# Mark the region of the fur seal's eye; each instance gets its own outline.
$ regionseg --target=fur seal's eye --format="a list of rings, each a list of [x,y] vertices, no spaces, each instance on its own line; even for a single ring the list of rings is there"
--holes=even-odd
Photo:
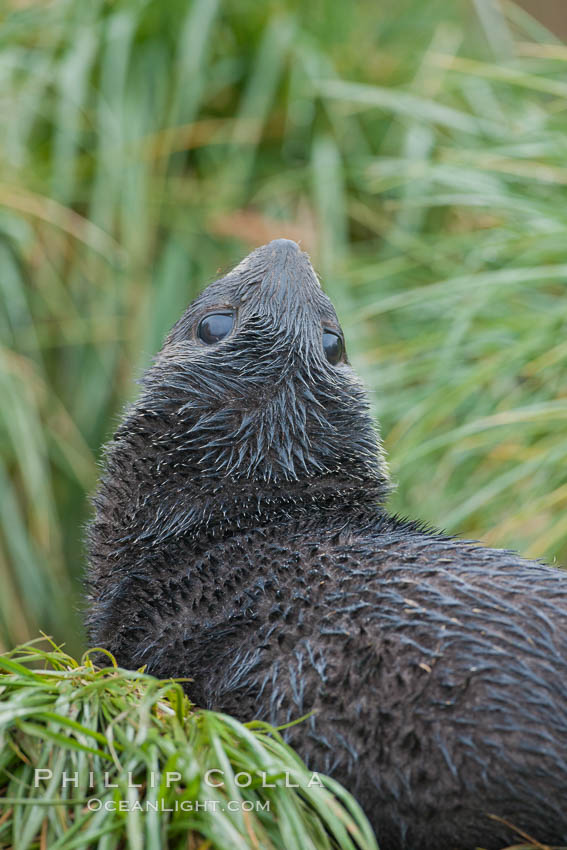
[[[324,330],[322,338],[324,352],[327,359],[331,365],[335,365],[342,359],[344,348],[341,337],[337,334],[328,330]]]
[[[197,333],[200,340],[208,345],[216,343],[226,337],[231,331],[234,325],[234,313],[230,312],[212,313],[202,318],[198,326]]]

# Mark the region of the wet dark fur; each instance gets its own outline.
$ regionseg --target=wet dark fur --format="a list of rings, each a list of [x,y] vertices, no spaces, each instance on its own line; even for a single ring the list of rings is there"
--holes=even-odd
[[[321,324],[339,329],[334,310],[321,290],[306,256],[292,243],[280,239],[256,251],[235,270],[206,289],[175,326],[144,380],[142,396],[128,411],[106,453],[106,468],[96,499],[96,516],[90,529],[89,624],[91,642],[108,647],[127,668],[144,665],[157,676],[192,676],[189,694],[198,704],[248,719],[259,717],[279,724],[314,710],[313,718],[291,729],[289,739],[313,768],[332,774],[357,795],[375,828],[382,849],[501,848],[518,837],[490,814],[505,819],[543,842],[567,843],[567,576],[559,570],[522,560],[512,553],[478,547],[389,516],[383,507],[388,480],[362,389],[349,365],[330,366],[321,349]],[[229,305],[238,310],[238,325],[230,337],[208,348],[196,339],[195,328],[203,314]]]

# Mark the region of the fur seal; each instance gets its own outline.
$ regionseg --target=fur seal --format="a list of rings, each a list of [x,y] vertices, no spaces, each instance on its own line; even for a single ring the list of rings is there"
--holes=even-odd
[[[519,840],[510,824],[544,843],[567,843],[567,576],[557,569],[451,537],[387,513],[388,475],[362,388],[348,362],[339,321],[306,256],[293,241],[278,239],[255,251],[228,274],[207,287],[176,324],[143,380],[143,389],[109,444],[89,535],[89,632],[92,643],[108,648],[124,667],[146,667],[160,677],[191,676],[188,693],[197,704],[248,720],[258,717],[279,725],[313,711],[312,717],[288,730],[289,741],[314,769],[331,774],[355,794],[370,818],[382,850],[497,849]]]

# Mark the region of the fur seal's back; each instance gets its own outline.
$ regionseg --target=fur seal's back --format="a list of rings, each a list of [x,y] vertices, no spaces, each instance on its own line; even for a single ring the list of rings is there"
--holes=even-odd
[[[197,704],[248,719],[258,717],[280,724],[314,710],[312,718],[289,729],[289,739],[314,769],[332,774],[357,795],[375,828],[382,849],[501,848],[518,839],[506,822],[547,843],[567,843],[567,576],[558,570],[522,560],[512,553],[482,548],[389,516],[382,506],[388,489],[387,474],[363,391],[347,361],[338,320],[306,257],[293,242],[278,240],[254,252],[230,273],[206,288],[174,327],[144,380],[144,389],[107,448],[105,473],[95,500],[96,515],[90,529],[89,626],[92,641],[111,650],[124,667],[146,666],[156,676],[192,676],[189,694]]]

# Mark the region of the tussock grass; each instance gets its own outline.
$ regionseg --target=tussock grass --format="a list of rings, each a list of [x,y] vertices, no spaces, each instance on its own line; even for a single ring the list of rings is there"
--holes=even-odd
[[[260,722],[242,724],[225,715],[193,709],[178,682],[160,681],[141,672],[124,671],[111,664],[103,669],[95,667],[87,654],[79,662],[54,645],[45,649],[33,641],[0,657],[0,843],[1,848],[65,850],[166,848],[236,850],[291,850],[376,850],[376,844],[366,819],[355,801],[333,780],[312,774],[287,746],[278,731]]]
[[[252,2],[245,0],[62,0],[38,4],[9,1],[0,36],[0,582],[0,642],[9,647],[45,630],[79,653],[81,536],[96,475],[96,458],[137,378],[168,329],[199,288],[258,244],[278,236],[297,238],[309,249],[343,321],[350,357],[369,385],[398,487],[392,509],[530,556],[567,562],[567,288],[566,47],[511,2],[337,0]]]

